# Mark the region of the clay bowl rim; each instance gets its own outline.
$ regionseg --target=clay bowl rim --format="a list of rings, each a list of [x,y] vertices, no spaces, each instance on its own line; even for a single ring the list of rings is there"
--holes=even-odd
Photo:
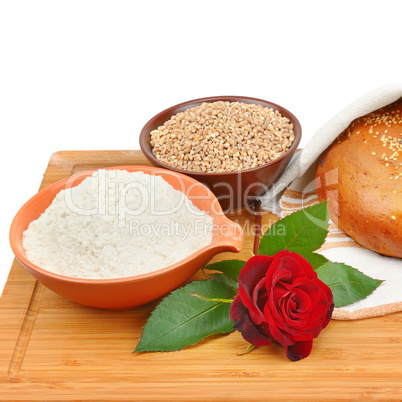
[[[149,160],[156,165],[179,173],[196,177],[212,177],[227,176],[235,174],[240,174],[257,171],[276,164],[283,160],[287,155],[295,152],[302,138],[302,130],[300,122],[294,114],[282,106],[269,101],[257,98],[242,96],[213,96],[209,97],[199,98],[183,102],[169,107],[155,115],[144,125],[140,133],[139,140],[139,144],[142,151]],[[167,121],[174,115],[182,111],[174,111],[182,108],[189,109],[205,102],[215,102],[217,101],[241,102],[248,103],[261,104],[262,106],[269,107],[280,112],[283,117],[287,117],[293,125],[295,138],[290,148],[280,156],[274,160],[253,168],[227,172],[199,172],[175,168],[161,162],[152,154],[152,145],[149,150],[146,140],[152,130],[157,128],[154,122],[166,115],[162,120]]]
[[[74,174],[51,184],[38,192],[22,205],[14,217],[10,227],[9,236],[10,245],[15,256],[20,263],[25,267],[39,274],[54,280],[66,282],[74,284],[101,285],[107,285],[140,282],[152,279],[157,279],[167,273],[176,270],[194,260],[210,250],[224,246],[227,248],[223,251],[229,251],[240,252],[244,244],[244,232],[240,225],[226,217],[216,197],[209,188],[195,179],[177,172],[172,173],[169,169],[157,167],[133,165],[120,166],[106,167],[88,170]],[[117,278],[84,278],[65,276],[45,269],[35,264],[28,259],[24,251],[22,244],[22,234],[18,228],[26,210],[30,209],[34,204],[42,199],[44,195],[54,190],[58,190],[52,199],[53,200],[60,190],[64,189],[67,182],[73,180],[75,184],[71,188],[77,185],[92,174],[99,169],[110,170],[126,170],[130,172],[143,171],[154,172],[153,174],[166,172],[170,175],[176,175],[184,180],[205,188],[211,204],[215,201],[215,209],[212,216],[215,225],[215,218],[219,225],[226,223],[239,230],[240,235],[238,241],[227,236],[228,242],[226,243],[214,241],[219,235],[213,235],[211,243],[176,263],[152,272],[132,276]],[[45,211],[51,202],[40,210],[42,214]]]

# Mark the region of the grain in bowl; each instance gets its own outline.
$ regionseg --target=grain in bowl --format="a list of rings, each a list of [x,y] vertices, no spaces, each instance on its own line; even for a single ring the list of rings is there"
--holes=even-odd
[[[153,155],[163,164],[179,169],[197,172],[213,173],[245,170],[261,166],[276,159],[288,151],[295,139],[292,123],[277,110],[259,105],[240,102],[218,101],[216,102],[205,102],[200,105],[176,114],[163,124],[150,133],[152,150]]]

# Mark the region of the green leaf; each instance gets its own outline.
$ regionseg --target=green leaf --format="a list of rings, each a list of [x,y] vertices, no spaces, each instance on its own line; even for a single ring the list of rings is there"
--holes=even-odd
[[[316,253],[312,252],[314,253],[305,253],[301,254],[302,256],[308,260],[314,269],[316,269],[320,266],[328,262],[329,261],[327,258],[320,254]]]
[[[294,252],[296,252],[304,256],[310,256],[311,253],[321,247],[324,242],[328,231],[329,221],[327,206],[327,201],[298,211],[278,221],[270,227],[261,239],[258,251],[258,254],[269,255],[271,256],[280,251],[285,249]]]
[[[219,262],[208,265],[203,268],[203,273],[207,278],[211,278],[224,283],[228,286],[238,290],[238,279],[240,272],[244,266],[246,262],[238,260],[225,260]],[[213,271],[219,271],[222,273],[206,273],[205,269]]]
[[[376,289],[382,282],[382,280],[373,279],[369,277],[352,267],[342,263],[333,262],[329,262],[319,267],[316,271],[319,279],[329,286],[333,294],[335,307],[340,307],[351,304],[366,297]]]
[[[210,335],[218,333],[230,333],[233,329],[233,324],[229,317],[230,303],[212,302],[190,296],[195,293],[208,298],[215,298],[228,299],[234,297],[234,291],[223,283],[213,280],[201,280],[189,284],[171,293],[156,307],[144,327],[142,336],[134,352],[165,351],[175,351],[196,343]]]
[[[237,290],[238,288],[238,282],[234,280],[230,277],[226,275],[221,273],[207,274],[204,271],[204,275],[209,279],[213,279],[220,282],[224,283],[225,285],[229,287]]]

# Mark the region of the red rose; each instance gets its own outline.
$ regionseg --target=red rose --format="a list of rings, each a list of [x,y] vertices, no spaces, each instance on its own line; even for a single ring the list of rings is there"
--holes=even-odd
[[[241,272],[239,278],[239,293],[230,307],[230,317],[234,324],[234,328],[242,333],[245,340],[257,347],[261,345],[268,345],[273,341],[280,343],[284,348],[289,359],[295,361],[307,357],[311,352],[313,340],[329,322],[334,308],[333,297],[330,288],[319,279],[309,262],[300,255],[296,253],[285,250],[279,252],[273,256],[257,255],[248,260]]]

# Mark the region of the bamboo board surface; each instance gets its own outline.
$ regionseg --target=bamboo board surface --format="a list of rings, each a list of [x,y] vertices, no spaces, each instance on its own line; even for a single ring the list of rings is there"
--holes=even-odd
[[[146,320],[156,303],[132,311],[118,312],[104,311],[78,305],[61,297],[39,284],[18,262],[14,261],[0,301],[0,400],[16,401],[21,400],[39,401],[58,400],[76,401],[107,400],[113,401],[150,400],[316,400],[367,399],[402,400],[402,313],[357,321],[332,321],[315,341],[310,358],[297,362],[289,362],[281,346],[273,345],[259,348],[246,355],[238,356],[248,346],[238,332],[223,336],[213,336],[196,345],[179,352],[139,354],[132,354]],[[42,183],[42,188],[75,172],[108,166],[129,165],[150,165],[139,151],[63,151],[52,155]],[[221,253],[211,261],[226,259],[246,259],[251,255],[253,236],[246,236],[244,247],[239,254]],[[242,224],[253,223],[253,216],[244,211],[236,211],[228,216]],[[265,214],[262,221],[265,228],[277,218],[273,215]],[[197,272],[192,279],[200,279],[201,275]]]

